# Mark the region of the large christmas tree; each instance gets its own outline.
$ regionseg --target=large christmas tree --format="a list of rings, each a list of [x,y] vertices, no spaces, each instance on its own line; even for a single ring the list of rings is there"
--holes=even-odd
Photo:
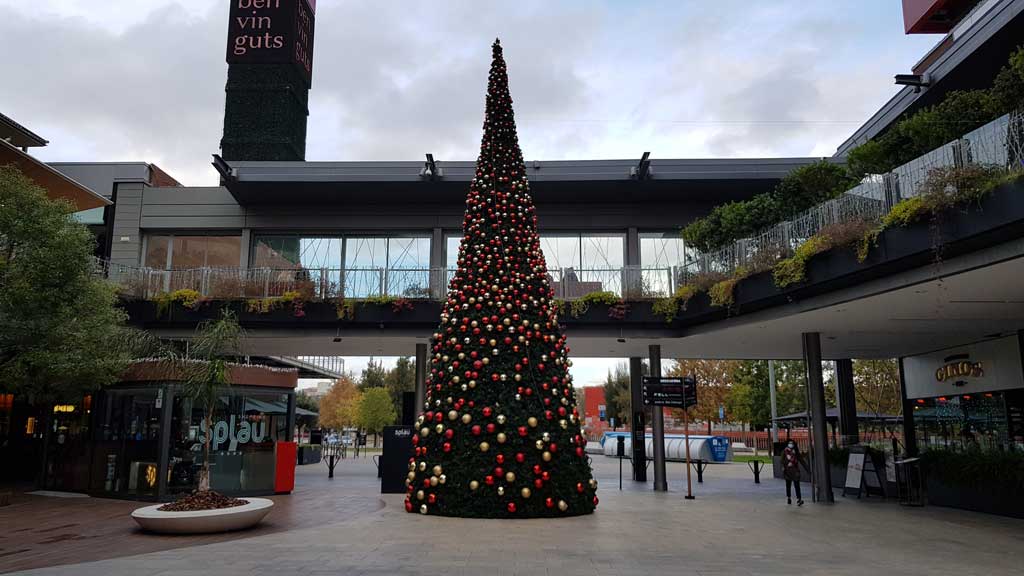
[[[499,41],[494,42],[481,149],[467,199],[457,270],[451,283],[437,332],[432,337],[432,354],[424,411],[417,423],[414,457],[410,461],[406,509],[411,512],[466,517],[555,517],[592,513],[598,501],[587,457],[569,371],[568,348],[558,323],[558,316],[537,231],[537,218],[517,137],[505,63]]]

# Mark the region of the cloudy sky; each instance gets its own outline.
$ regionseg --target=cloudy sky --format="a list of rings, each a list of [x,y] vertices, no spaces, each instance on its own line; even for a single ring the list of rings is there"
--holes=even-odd
[[[892,0],[806,0],[759,2],[747,0],[464,1],[318,0],[307,156],[311,160],[421,159],[429,151],[439,159],[475,159],[478,149],[490,43],[499,35],[505,47],[524,155],[528,159],[637,158],[647,149],[655,157],[826,156],[896,91],[892,76],[907,71],[939,38],[935,36],[904,36],[899,2]],[[0,0],[0,66],[4,73],[0,110],[51,141],[38,155],[46,161],[142,160],[156,163],[188,186],[216,184],[209,157],[219,149],[224,97],[228,0]],[[603,378],[608,362],[578,361],[577,383]]]
[[[892,75],[907,71],[939,37],[903,35],[900,3],[894,0],[701,1],[389,1],[320,0],[317,5],[314,72],[308,147],[308,159],[421,159],[427,151],[442,159],[474,159],[478,149],[490,42],[499,35],[506,49],[522,144],[527,159],[634,158],[649,149],[654,157],[825,156],[895,92]],[[209,156],[218,151],[224,99],[227,0],[0,0],[0,64],[4,72],[0,109],[52,141],[38,156],[50,161],[143,160],[158,164],[186,185],[215,184]]]

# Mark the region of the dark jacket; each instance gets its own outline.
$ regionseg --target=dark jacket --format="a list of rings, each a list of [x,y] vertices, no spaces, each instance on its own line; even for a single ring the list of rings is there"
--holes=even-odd
[[[783,452],[782,457],[782,462],[784,470],[784,478],[789,480],[800,481],[800,455],[798,449],[786,447]]]

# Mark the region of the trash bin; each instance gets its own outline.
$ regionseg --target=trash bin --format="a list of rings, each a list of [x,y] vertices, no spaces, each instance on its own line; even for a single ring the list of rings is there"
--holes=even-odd
[[[913,457],[895,461],[896,477],[900,504],[908,506],[924,506],[923,483],[923,479],[920,458]]]

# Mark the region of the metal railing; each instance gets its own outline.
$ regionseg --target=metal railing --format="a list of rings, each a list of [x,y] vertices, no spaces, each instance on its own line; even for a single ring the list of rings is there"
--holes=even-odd
[[[738,240],[717,250],[695,254],[674,275],[675,287],[687,284],[703,273],[731,275],[740,267],[766,269],[780,258],[792,253],[800,244],[829,226],[860,220],[877,223],[899,201],[919,195],[922,186],[934,169],[972,164],[996,167],[1008,170],[1024,168],[1024,112],[1016,111],[999,118],[901,166],[886,174],[868,176],[859,185],[836,198],[818,205],[788,220],[772,226],[754,236]]]
[[[204,297],[219,299],[242,299],[280,297],[290,292],[297,292],[308,300],[361,299],[384,297],[416,299],[441,299],[447,294],[448,288],[455,275],[455,270],[447,269],[358,268],[354,269],[321,268],[317,269],[229,268],[205,268],[166,270],[119,264],[97,259],[97,272],[119,286],[124,295],[141,299],[150,299],[180,290],[192,290]],[[573,300],[594,292],[609,292],[628,299],[646,299],[663,297],[671,294],[678,268],[645,268],[628,266],[617,268],[591,269],[563,268],[548,271],[548,278],[557,299]]]

